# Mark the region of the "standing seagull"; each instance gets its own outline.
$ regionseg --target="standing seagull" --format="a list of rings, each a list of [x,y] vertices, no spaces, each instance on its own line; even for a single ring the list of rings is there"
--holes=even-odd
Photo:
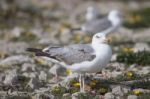
[[[80,91],[83,92],[84,92],[84,78],[83,74],[88,73],[94,73],[98,72],[104,67],[105,67],[110,60],[112,55],[112,51],[111,48],[108,44],[108,40],[106,37],[106,33],[98,33],[93,36],[92,43],[90,44],[79,44],[62,47],[50,47],[43,50],[32,48],[28,48],[27,51],[34,52],[36,56],[43,56],[48,57],[52,60],[51,61],[64,67],[67,69],[69,69],[73,72],[80,73],[79,81],[80,83]]]

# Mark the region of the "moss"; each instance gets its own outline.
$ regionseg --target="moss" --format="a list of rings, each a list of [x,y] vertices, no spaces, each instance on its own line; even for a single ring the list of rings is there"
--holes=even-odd
[[[129,73],[128,75],[128,71],[127,73],[120,75],[119,74],[116,78],[112,78],[113,81],[118,82],[127,81],[140,79],[143,77],[132,72],[132,77]]]
[[[21,33],[20,37],[15,37],[10,40],[15,41],[28,41],[26,42],[34,41],[38,40],[37,36],[34,34],[30,32],[24,32],[22,33]]]
[[[150,26],[150,8],[146,8],[142,9],[129,12],[129,15],[124,22],[123,25],[128,28],[145,28]]]
[[[75,93],[79,91],[79,88],[71,87],[67,90],[67,92],[72,94]]]
[[[107,87],[103,87],[101,88],[96,92],[98,93],[102,95],[103,95],[108,92],[108,88]]]
[[[67,91],[65,87],[60,86],[56,86],[51,89],[51,93],[54,95],[59,95],[57,96],[62,95],[65,93],[67,92],[65,91]]]
[[[134,89],[137,88],[150,89],[150,81],[143,81],[139,82],[136,82],[130,85],[130,87]]]
[[[130,52],[128,53],[124,52],[120,52],[117,57],[117,62],[119,62],[124,63],[129,65],[133,64],[144,65],[150,65],[150,52],[146,51],[141,51],[143,52],[135,52],[137,53]]]
[[[150,93],[144,93],[140,95],[139,94],[138,99],[150,99]]]

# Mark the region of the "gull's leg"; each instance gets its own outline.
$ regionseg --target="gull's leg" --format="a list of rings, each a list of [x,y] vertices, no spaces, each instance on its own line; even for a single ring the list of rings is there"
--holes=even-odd
[[[83,75],[79,74],[79,78],[80,88],[80,92],[82,92],[82,76]]]
[[[83,88],[82,89],[84,93],[85,91],[85,80],[84,82],[85,78],[84,80],[85,75],[84,73],[82,78]]]

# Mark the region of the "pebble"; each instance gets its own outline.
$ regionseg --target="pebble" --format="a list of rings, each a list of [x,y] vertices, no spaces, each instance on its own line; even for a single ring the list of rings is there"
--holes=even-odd
[[[17,80],[17,74],[16,69],[12,69],[14,70],[8,71],[8,75],[7,73],[3,82],[5,85],[11,85],[16,84]]]
[[[35,78],[31,78],[27,85],[31,88],[33,89],[37,89],[41,86],[40,85],[39,79]]]
[[[24,63],[22,66],[21,71],[26,72],[27,70],[27,72],[31,71],[35,71],[35,64],[28,63]]]
[[[106,93],[104,97],[106,98],[104,99],[115,99],[114,95],[111,93]]]
[[[121,86],[117,86],[113,88],[112,89],[112,93],[119,96],[123,96],[124,94]]]
[[[6,58],[5,59],[0,61],[0,65],[5,67],[6,66],[10,66],[18,64],[20,64],[28,62],[33,62],[33,59],[27,56],[21,55],[13,55],[15,56],[11,56]]]
[[[137,99],[139,98],[135,95],[130,95],[126,98],[129,99]]]
[[[150,67],[148,66],[144,66],[146,67],[143,67],[135,73],[137,73],[137,74],[141,75],[145,75],[149,73],[150,71]]]
[[[149,48],[148,44],[144,43],[136,43],[133,49],[135,53],[136,52],[141,51],[147,50],[145,51],[150,51],[150,46]]]
[[[39,80],[46,81],[47,79],[47,75],[44,71],[40,71]]]

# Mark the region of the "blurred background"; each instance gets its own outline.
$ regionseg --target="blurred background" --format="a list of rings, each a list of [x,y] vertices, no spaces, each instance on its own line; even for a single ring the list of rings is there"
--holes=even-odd
[[[99,94],[101,95],[97,97],[103,97],[110,94],[105,93],[111,93],[114,97],[118,96],[118,99],[124,99],[121,97],[129,97],[128,99],[138,99],[134,97],[138,97],[140,99],[150,99],[150,81],[145,81],[145,79],[150,78],[150,11],[150,0],[0,0],[0,98],[6,96],[2,99],[9,99],[11,96],[3,94],[9,91],[14,92],[14,91],[25,92],[27,91],[33,93],[37,90],[42,90],[39,88],[45,88],[45,86],[50,86],[47,88],[51,88],[50,84],[53,75],[49,73],[49,70],[54,64],[48,62],[25,51],[26,48],[31,47],[39,48],[43,48],[51,44],[61,45],[64,46],[64,45],[80,43],[81,39],[82,39],[84,43],[90,43],[92,37],[87,34],[82,37],[80,31],[76,31],[73,33],[69,32],[71,28],[79,28],[85,21],[86,10],[90,6],[94,7],[101,16],[105,17],[112,9],[116,9],[123,14],[123,22],[121,27],[115,32],[110,34],[110,36],[112,39],[111,46],[112,44],[113,54],[111,62],[102,72],[106,72],[108,75],[108,80],[110,79],[119,82],[123,81],[138,80],[144,79],[144,82],[142,84],[132,83],[132,88],[126,93],[122,91],[122,96],[113,93],[113,89],[106,85],[100,89],[96,89]],[[33,97],[34,99],[38,99],[36,95],[23,96],[27,99]],[[68,93],[60,88],[60,94],[62,95]],[[40,93],[39,98],[44,97],[47,97],[51,99],[51,95],[43,96]],[[54,97],[57,91],[52,89],[52,92],[48,90],[47,92],[53,93]],[[12,97],[17,97],[15,93]],[[130,94],[134,98],[129,98]],[[76,92],[76,89],[71,89],[75,92]],[[24,99],[22,96],[17,96],[20,97]],[[122,89],[116,89],[117,91]],[[142,89],[142,91],[138,89]],[[26,87],[29,86],[30,88]]]

